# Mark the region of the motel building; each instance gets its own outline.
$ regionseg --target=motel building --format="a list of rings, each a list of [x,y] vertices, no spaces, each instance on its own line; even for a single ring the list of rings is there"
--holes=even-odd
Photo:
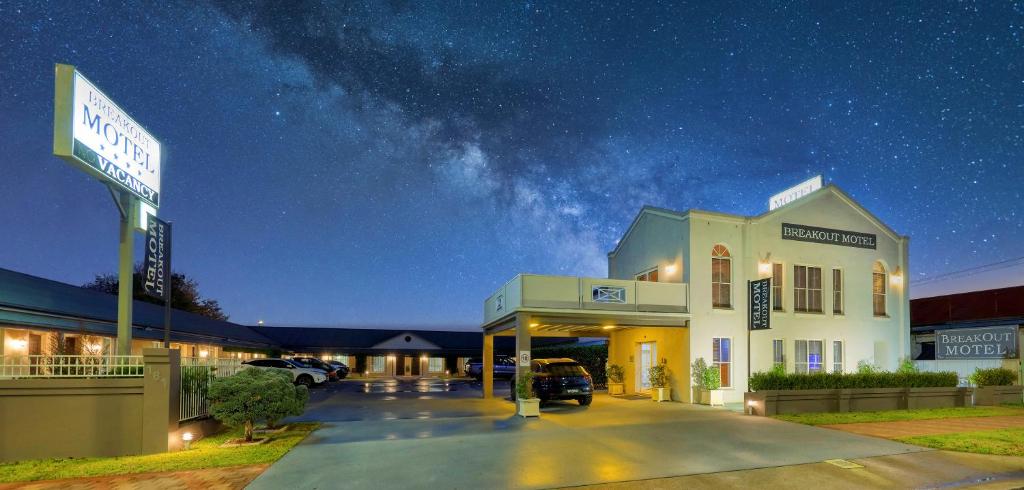
[[[644,206],[608,257],[608,278],[595,278],[519,274],[484,301],[484,360],[489,364],[494,337],[515,336],[520,374],[529,369],[529,345],[532,337],[605,337],[609,341],[608,363],[624,367],[626,393],[645,393],[651,389],[646,369],[664,360],[670,372],[671,399],[690,403],[692,396],[690,366],[699,357],[720,370],[724,402],[742,402],[750,372],[767,371],[779,363],[789,372],[854,372],[862,361],[886,370],[896,370],[900,359],[910,356],[908,285],[906,281],[908,238],[899,234],[833,184],[822,186],[820,176],[773,197],[769,211],[753,217],[699,210],[675,211]],[[748,331],[748,281],[771,278],[771,329]],[[490,380],[484,379],[484,398],[493,396]]]

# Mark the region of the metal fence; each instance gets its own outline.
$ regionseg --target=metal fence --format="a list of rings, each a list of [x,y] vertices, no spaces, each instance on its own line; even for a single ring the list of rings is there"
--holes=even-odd
[[[141,377],[144,373],[143,356],[87,355],[13,355],[9,356],[0,356],[0,379],[47,378],[99,378],[122,377]]]
[[[241,369],[241,359],[186,358],[181,358],[181,374],[180,407],[179,421],[184,421],[208,417],[209,404],[208,395],[210,384],[215,378],[233,375]]]

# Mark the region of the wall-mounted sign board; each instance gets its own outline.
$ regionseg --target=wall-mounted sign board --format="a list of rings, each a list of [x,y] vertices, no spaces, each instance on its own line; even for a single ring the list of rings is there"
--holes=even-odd
[[[823,176],[819,175],[814,177],[770,197],[769,202],[769,210],[773,210],[779,207],[783,206],[803,197],[823,187]]]
[[[771,316],[771,278],[765,278],[749,282],[749,312],[748,325],[750,330],[762,330],[771,328],[770,320]]]
[[[155,208],[160,205],[161,146],[158,140],[94,85],[70,65],[58,64],[56,68],[54,128],[54,154],[76,165],[97,178],[129,192]]]
[[[935,330],[935,358],[940,360],[951,359],[1005,359],[1018,357],[1018,325],[1002,326],[940,330]]]
[[[835,245],[869,249],[877,249],[877,236],[873,234],[842,230],[787,223],[781,223],[781,238],[785,240],[791,240]]]

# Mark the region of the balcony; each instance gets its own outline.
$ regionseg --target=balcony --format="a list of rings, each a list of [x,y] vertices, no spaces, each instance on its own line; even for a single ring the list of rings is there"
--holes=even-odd
[[[684,283],[667,283],[580,277],[519,274],[485,300],[484,325],[488,325],[513,313],[523,311],[546,313],[567,313],[580,310],[616,312],[651,313],[688,313],[688,285]]]

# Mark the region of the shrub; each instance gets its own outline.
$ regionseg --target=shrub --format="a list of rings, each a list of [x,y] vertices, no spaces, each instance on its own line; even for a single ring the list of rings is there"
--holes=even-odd
[[[708,390],[718,390],[721,386],[721,370],[713,366],[704,370],[703,376],[704,380],[703,386]]]
[[[779,363],[773,365],[770,371],[770,373],[780,375],[784,375],[786,374],[785,367],[784,363]]]
[[[517,399],[525,399],[534,398],[533,384],[534,372],[528,371],[520,375],[517,380],[515,387]]]
[[[959,381],[956,372],[926,372],[910,373],[890,372],[826,373],[822,372],[806,374],[781,374],[773,371],[753,373],[750,380],[750,391],[777,390],[849,389],[860,388],[908,388],[931,387],[956,387]]]
[[[532,349],[532,355],[533,359],[552,358],[570,358],[581,364],[592,377],[595,386],[605,386],[607,380],[605,371],[608,355],[608,348],[606,343],[591,345],[568,345],[544,347]]]
[[[669,371],[665,362],[663,361],[656,365],[650,367],[648,373],[651,385],[655,388],[664,388],[668,386],[669,376]]]
[[[990,368],[988,369],[976,368],[975,372],[969,378],[972,383],[979,387],[990,386],[1002,386],[1013,385],[1017,379],[1017,375],[1014,371],[1003,368]]]
[[[695,360],[691,365],[691,379],[692,377],[694,387],[699,390],[704,390],[708,389],[706,383],[706,378],[705,374],[708,369],[706,362],[701,356]]]
[[[279,421],[285,417],[301,415],[304,411],[309,398],[309,391],[305,385],[293,385],[291,374],[283,371],[273,370],[268,371],[281,377],[286,383],[279,383],[274,386],[275,393],[269,397],[269,405],[265,419],[267,427],[271,429],[276,428]]]
[[[881,372],[880,368],[874,364],[866,360],[862,360],[858,362],[857,369],[857,373],[862,374],[871,374]]]
[[[296,414],[297,406],[296,397],[303,397],[302,408],[305,404],[304,390],[296,390],[291,381],[291,375],[274,370],[252,368],[243,370],[232,376],[214,379],[209,387],[210,413],[213,417],[227,425],[235,427],[240,426],[244,427],[245,441],[251,441],[254,426],[259,420],[278,420],[282,413]]]
[[[901,358],[897,372],[906,374],[909,373],[917,373],[921,371],[919,369],[909,357]]]
[[[625,373],[623,367],[616,364],[613,364],[607,367],[607,378],[609,382],[616,383],[623,383]]]

